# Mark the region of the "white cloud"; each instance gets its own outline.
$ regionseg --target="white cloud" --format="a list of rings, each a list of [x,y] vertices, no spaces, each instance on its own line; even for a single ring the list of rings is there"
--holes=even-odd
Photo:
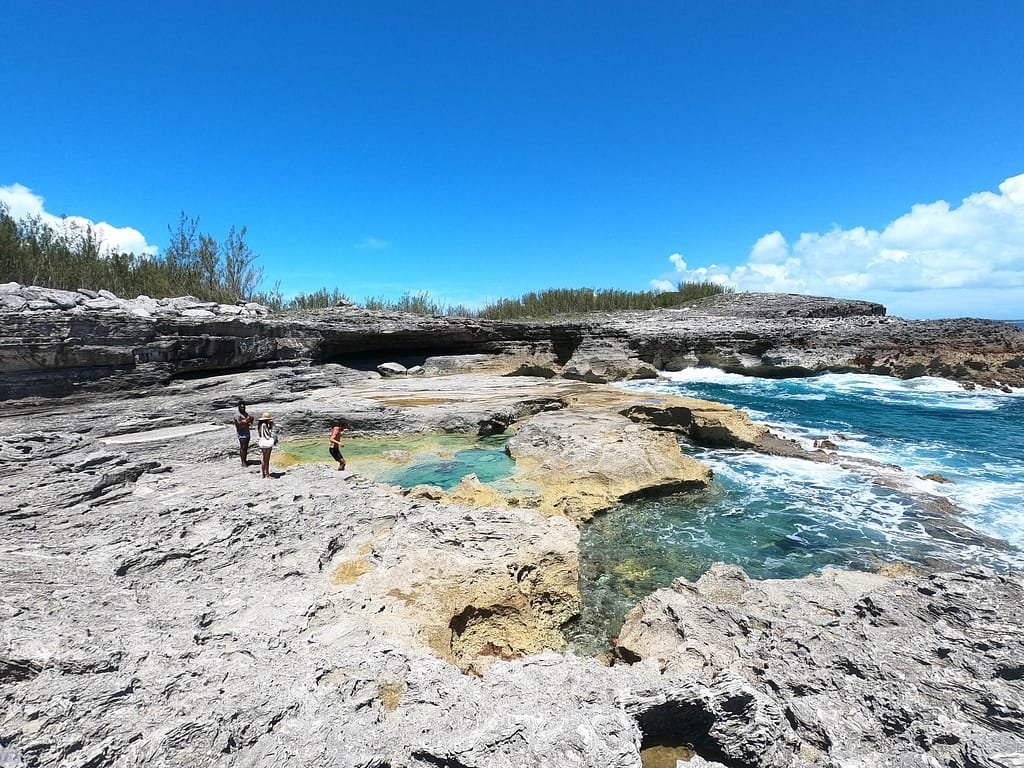
[[[47,212],[44,206],[44,198],[34,193],[22,184],[16,183],[9,186],[0,186],[0,203],[6,205],[9,213],[14,219],[19,220],[27,216],[37,216],[46,224],[56,229],[81,230],[91,228],[101,243],[104,251],[125,252],[152,256],[157,254],[158,247],[148,243],[142,233],[132,227],[116,227],[106,222],[95,222],[82,216],[68,216],[60,217]]]
[[[1005,179],[997,192],[972,193],[957,208],[944,201],[918,204],[879,231],[860,227],[803,233],[791,244],[778,230],[765,235],[754,244],[745,264],[687,268],[678,253],[668,257],[676,267],[675,280],[714,280],[742,290],[818,294],[883,301],[896,314],[912,316],[944,316],[967,313],[1010,318],[1024,315],[1024,174]]]
[[[370,235],[363,238],[360,242],[356,244],[357,248],[369,250],[382,250],[388,248],[391,243],[387,241]]]
[[[655,279],[650,281],[651,289],[657,292],[667,292],[674,291],[676,287],[675,284],[668,280]]]

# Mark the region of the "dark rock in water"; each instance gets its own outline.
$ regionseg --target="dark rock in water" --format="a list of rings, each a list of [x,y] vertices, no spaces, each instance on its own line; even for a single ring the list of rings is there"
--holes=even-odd
[[[929,473],[921,476],[922,479],[926,479],[941,484],[952,484],[955,482],[947,477],[939,473]]]

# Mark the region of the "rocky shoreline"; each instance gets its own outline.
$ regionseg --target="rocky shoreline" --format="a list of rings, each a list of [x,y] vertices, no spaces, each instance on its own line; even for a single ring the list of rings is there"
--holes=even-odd
[[[699,319],[669,313],[642,328],[625,315],[577,324],[501,324],[377,315],[344,308],[287,320],[220,309],[156,303],[149,317],[64,297],[65,308],[17,303],[29,289],[4,288],[0,457],[0,766],[389,766],[652,766],[686,758],[690,766],[1018,766],[1024,763],[1024,579],[980,570],[945,574],[827,572],[805,580],[759,582],[719,565],[694,584],[680,580],[640,602],[605,658],[566,653],[563,631],[579,610],[579,536],[576,522],[627,497],[707,482],[706,468],[679,461],[675,439],[800,456],[800,450],[725,406],[684,398],[652,397],[601,386],[602,380],[640,375],[712,337],[724,339],[703,353],[722,362],[785,323],[793,359],[783,356],[781,337],[755,359],[778,373],[833,361],[920,330],[915,353],[988,376],[990,384],[1012,383],[1024,333],[978,320],[919,326],[830,300],[789,302],[789,319],[750,317],[713,305]],[[516,432],[509,449],[537,493],[509,499],[467,489],[459,496],[404,491],[317,463],[277,469],[269,482],[239,463],[228,413],[238,395],[273,412],[286,436],[321,435],[330,419],[344,416],[360,434]],[[383,378],[372,369],[384,359],[424,365],[425,375]],[[852,341],[825,354],[823,338],[843,327]]]
[[[801,296],[746,294],[723,296],[693,308],[637,313],[616,313],[553,321],[496,321],[370,312],[351,306],[274,317],[257,304],[221,305],[184,297],[172,299],[120,299],[108,293],[58,291],[9,283],[0,286],[0,400],[40,396],[64,396],[79,391],[121,391],[168,384],[176,377],[278,364],[338,364],[371,370],[384,361],[423,366],[428,373],[489,368],[497,372],[560,377],[596,383],[655,376],[655,369],[678,370],[697,364],[755,376],[800,376],[828,371],[872,373],[906,378],[931,374],[984,387],[1024,387],[1024,331],[1009,324],[973,319],[910,321],[887,316],[878,304]]]

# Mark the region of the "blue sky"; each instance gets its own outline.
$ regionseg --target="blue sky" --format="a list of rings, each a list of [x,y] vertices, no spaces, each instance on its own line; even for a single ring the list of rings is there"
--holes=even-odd
[[[105,222],[135,247],[161,248],[181,210],[200,218],[200,228],[222,239],[231,225],[244,225],[265,272],[288,293],[337,286],[355,300],[427,290],[438,301],[469,304],[549,287],[651,288],[686,279],[715,279],[748,289],[805,291],[876,299],[902,315],[1024,317],[1024,2],[841,3],[799,2],[520,2],[202,3],[80,3],[16,0],[4,8],[0,82],[6,108],[0,127],[0,198],[12,207]]]

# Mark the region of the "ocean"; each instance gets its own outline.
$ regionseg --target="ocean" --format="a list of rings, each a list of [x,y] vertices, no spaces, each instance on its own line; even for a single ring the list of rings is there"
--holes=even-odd
[[[681,576],[694,580],[716,560],[737,564],[754,578],[797,578],[830,566],[866,570],[896,565],[925,571],[983,565],[998,571],[1024,568],[1024,392],[966,391],[954,382],[931,378],[904,380],[857,374],[828,374],[810,378],[773,380],[745,377],[712,369],[696,368],[627,386],[635,390],[686,395],[727,403],[809,448],[822,439],[833,443],[841,464],[826,464],[743,451],[683,448],[713,468],[716,478],[706,491],[627,504],[599,516],[581,530],[581,580],[584,602],[583,618],[572,634],[573,644],[580,651],[596,650],[619,631],[624,612],[643,596]]]

